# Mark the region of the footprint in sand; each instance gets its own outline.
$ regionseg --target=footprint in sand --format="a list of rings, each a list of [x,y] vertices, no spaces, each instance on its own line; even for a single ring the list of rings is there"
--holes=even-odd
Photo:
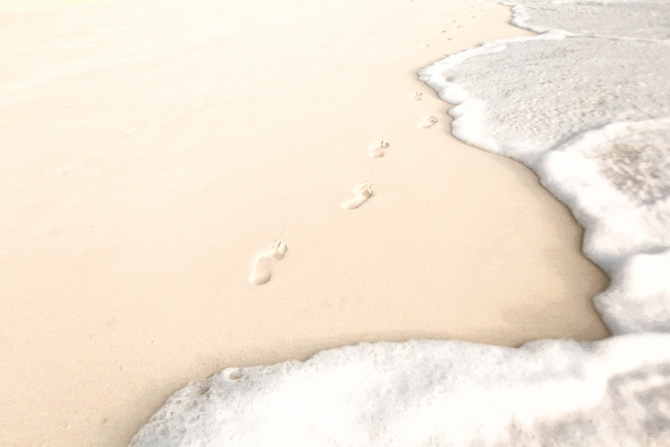
[[[352,190],[354,197],[342,203],[342,208],[347,209],[355,209],[359,207],[369,199],[373,194],[372,183],[365,183],[358,185]]]
[[[384,149],[389,148],[389,143],[384,140],[379,140],[372,143],[368,146],[368,151],[370,156],[374,158],[379,158],[384,156]]]
[[[432,126],[438,122],[438,120],[435,116],[431,115],[423,118],[421,122],[417,125],[417,127],[422,128],[428,128]]]
[[[419,101],[422,99],[422,95],[424,95],[420,92],[414,92],[410,94],[409,93],[409,98],[413,101]]]
[[[249,278],[249,283],[256,285],[261,285],[267,282],[271,279],[271,272],[270,268],[273,261],[282,259],[287,251],[287,244],[279,240],[278,240],[257,254],[254,260],[251,274]]]

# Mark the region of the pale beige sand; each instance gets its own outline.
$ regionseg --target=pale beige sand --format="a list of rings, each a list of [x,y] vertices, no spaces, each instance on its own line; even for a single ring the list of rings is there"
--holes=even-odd
[[[491,39],[528,34],[505,24],[510,11],[496,4],[461,0],[341,0],[321,3],[305,0],[226,2],[216,8],[195,2],[148,1],[112,2],[22,14],[3,11],[0,50],[3,62],[0,89],[0,264],[0,444],[4,446],[116,446],[124,444],[176,388],[227,367],[305,358],[318,350],[360,341],[449,338],[508,345],[542,337],[602,338],[607,334],[588,300],[606,285],[605,276],[579,253],[582,234],[567,210],[538,185],[535,175],[517,163],[468,147],[448,135],[447,105],[415,78],[418,69],[441,57]],[[255,255],[278,239],[288,244],[287,254],[262,260],[273,277],[260,287],[248,283]],[[373,193],[355,209],[342,209],[354,186],[370,182]],[[386,139],[381,156],[371,154],[370,144]],[[432,114],[439,122],[421,129],[422,120]],[[419,102],[409,98],[415,90],[423,93]]]
[[[103,1],[110,1],[108,0],[0,0],[0,14],[11,12],[33,12],[52,9],[74,6]]]

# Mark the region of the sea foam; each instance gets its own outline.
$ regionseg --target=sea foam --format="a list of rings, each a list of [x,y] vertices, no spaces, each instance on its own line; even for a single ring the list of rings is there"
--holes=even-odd
[[[470,144],[518,159],[536,171],[547,188],[568,206],[586,230],[584,253],[609,273],[613,284],[593,301],[614,336],[598,342],[545,340],[528,343],[517,349],[448,341],[365,344],[322,352],[307,361],[227,370],[178,391],[135,437],[131,446],[222,445],[251,446],[304,445],[339,446],[670,446],[670,129],[670,49],[668,45],[670,3],[662,1],[555,1],[505,1],[514,8],[515,24],[544,34],[534,37],[497,41],[450,57],[422,70],[419,76],[452,105],[453,133]]]
[[[518,349],[453,342],[424,341],[366,344],[321,352],[306,362],[287,362],[275,365],[226,370],[202,382],[190,384],[176,393],[138,434],[131,445],[168,446],[364,446],[368,447],[451,446],[662,446],[670,443],[670,413],[667,405],[670,392],[670,335],[635,334],[593,343],[550,340],[529,343]]]
[[[558,30],[581,35],[607,36],[622,39],[626,38],[660,40],[670,38],[670,17],[667,10],[667,3],[662,0],[606,0],[600,1],[566,0],[559,1],[535,0],[504,0],[499,2],[513,7],[514,17],[512,21],[514,25],[540,33],[552,30]]]

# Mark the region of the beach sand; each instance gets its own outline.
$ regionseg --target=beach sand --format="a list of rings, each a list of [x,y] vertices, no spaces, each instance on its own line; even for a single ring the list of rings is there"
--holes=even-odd
[[[33,13],[53,9],[57,9],[67,7],[83,5],[91,3],[103,2],[108,0],[19,0],[0,0],[0,13],[6,14],[7,13],[25,12]]]
[[[582,232],[566,209],[539,185],[535,175],[517,162],[467,146],[449,135],[448,105],[417,79],[416,71],[438,59],[492,39],[531,34],[508,25],[510,10],[490,2],[451,0],[287,1],[220,4],[145,1],[132,3],[108,2],[19,13],[2,5],[0,111],[4,129],[0,136],[0,296],[0,443],[4,446],[117,446],[125,444],[176,389],[230,366],[247,366],[308,357],[319,350],[364,341],[421,339],[455,339],[511,346],[543,337],[604,338],[607,334],[589,300],[606,286],[607,278],[580,253]],[[353,207],[351,189],[367,182],[374,193],[359,195]],[[264,249],[278,239],[287,245],[285,256]],[[248,282],[259,252],[257,283],[272,277],[262,286]],[[420,125],[431,114],[438,121],[423,129]]]

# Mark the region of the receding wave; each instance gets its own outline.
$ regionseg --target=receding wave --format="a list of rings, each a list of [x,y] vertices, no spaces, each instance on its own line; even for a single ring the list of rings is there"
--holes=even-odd
[[[319,353],[308,361],[238,369],[227,369],[205,381],[191,384],[176,393],[135,437],[132,446],[202,445],[441,446],[461,445],[492,446],[670,446],[670,50],[668,44],[670,4],[664,1],[506,1],[515,8],[515,24],[546,34],[535,37],[498,41],[448,58],[422,70],[421,77],[452,105],[453,133],[468,143],[521,160],[538,173],[545,186],[569,207],[586,230],[584,252],[610,275],[613,284],[593,301],[614,336],[598,342],[547,340],[532,342],[516,349],[449,341],[364,344]]]

